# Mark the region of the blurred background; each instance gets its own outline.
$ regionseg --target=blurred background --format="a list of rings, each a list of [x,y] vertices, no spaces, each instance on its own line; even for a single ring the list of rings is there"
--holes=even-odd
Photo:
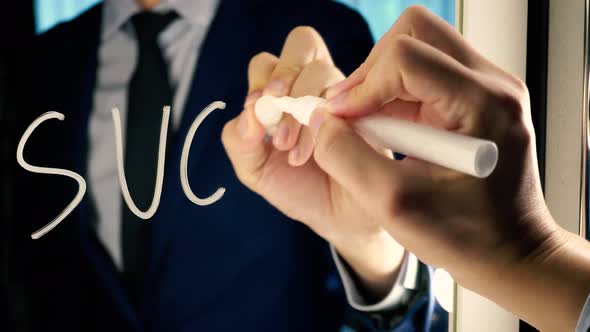
[[[61,22],[71,20],[101,0],[32,0],[30,1],[14,1],[4,10],[0,11],[0,40],[4,40],[4,46],[0,48],[0,275],[0,331],[29,331],[27,311],[27,291],[20,273],[23,262],[23,253],[27,250],[20,241],[15,241],[15,234],[27,234],[31,229],[24,229],[24,221],[19,222],[13,203],[14,192],[16,185],[13,181],[17,165],[15,161],[15,152],[18,139],[22,133],[16,131],[24,125],[18,122],[18,110],[27,107],[30,97],[26,92],[30,90],[31,82],[27,77],[34,77],[28,64],[38,60],[32,49],[35,36],[45,32]],[[358,11],[366,19],[375,40],[379,39],[403,11],[409,6],[415,4],[424,5],[450,23],[454,24],[455,0],[335,0]]]
[[[387,30],[399,15],[409,6],[415,4],[419,4],[425,6],[452,24],[454,22],[455,0],[335,0],[359,11],[366,19],[373,35],[376,39],[380,38]],[[102,1],[100,0],[34,0],[35,16],[35,29],[37,33],[41,33],[49,29],[59,22],[73,18],[90,7]]]
[[[454,25],[455,5],[455,0],[338,0],[336,1],[349,6],[360,12],[364,16],[368,23],[374,38],[378,39],[383,35],[402,12],[411,5],[423,5],[433,12],[437,14],[448,22]]]

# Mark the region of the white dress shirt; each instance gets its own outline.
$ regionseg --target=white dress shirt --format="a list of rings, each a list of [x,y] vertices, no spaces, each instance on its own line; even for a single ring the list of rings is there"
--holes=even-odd
[[[89,179],[89,189],[94,200],[97,216],[97,234],[118,268],[122,268],[121,217],[122,199],[117,174],[117,168],[114,156],[115,145],[111,109],[116,106],[120,109],[122,128],[126,129],[127,99],[128,84],[136,64],[137,47],[133,28],[129,21],[130,17],[141,10],[133,0],[104,0],[103,16],[96,87],[94,93],[93,109],[90,116],[89,135],[90,148],[88,165]],[[174,9],[179,14],[179,18],[170,24],[159,36],[158,43],[169,66],[169,77],[174,93],[171,124],[174,128],[178,128],[194,71],[199,49],[205,37],[218,5],[218,0],[162,0],[154,11],[164,12]],[[333,249],[336,265],[342,279],[346,294],[351,306],[360,310],[381,310],[396,306],[402,301],[408,289],[415,289],[418,261],[413,255],[406,255],[399,276],[390,293],[379,303],[369,304],[364,301],[343,263]]]

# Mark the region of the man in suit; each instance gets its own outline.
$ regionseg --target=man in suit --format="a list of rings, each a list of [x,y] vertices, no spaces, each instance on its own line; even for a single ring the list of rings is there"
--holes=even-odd
[[[330,1],[207,0],[137,1],[108,0],[72,21],[56,27],[40,38],[36,95],[37,104],[32,113],[21,115],[28,123],[41,112],[56,110],[66,115],[63,124],[48,123],[36,130],[25,151],[29,163],[70,169],[86,177],[89,189],[85,200],[56,230],[30,245],[29,279],[35,330],[90,331],[334,331],[348,322],[359,330],[376,328],[399,331],[420,330],[431,317],[433,301],[428,292],[426,273],[408,272],[408,254],[392,259],[380,277],[390,283],[383,293],[367,292],[371,285],[364,282],[362,260],[352,261],[329,252],[327,243],[310,229],[287,218],[239,183],[220,142],[222,126],[241,111],[247,90],[247,69],[251,58],[264,49],[278,53],[287,34],[298,25],[312,26],[323,36],[336,64],[345,73],[351,73],[364,59],[372,45],[366,25],[356,13]],[[146,223],[131,213],[121,198],[116,172],[114,133],[110,109],[117,105],[122,111],[125,168],[131,196],[142,211],[148,208],[154,189],[161,106],[172,104],[162,199],[155,215]],[[21,193],[19,201],[36,207],[23,209],[23,215],[35,230],[54,216],[71,199],[77,187],[63,178],[26,173],[21,187],[35,190]],[[205,196],[221,186],[229,189],[218,203],[202,207],[192,204],[183,193],[178,175],[182,145],[193,120],[206,105],[215,100],[226,101],[227,109],[213,112],[201,126],[192,145],[188,167],[192,190]],[[348,308],[337,274],[341,276],[349,303],[359,311]]]

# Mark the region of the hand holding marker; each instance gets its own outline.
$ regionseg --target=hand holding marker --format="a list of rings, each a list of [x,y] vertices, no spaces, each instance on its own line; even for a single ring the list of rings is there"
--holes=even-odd
[[[556,331],[574,330],[589,292],[590,278],[589,245],[587,241],[561,228],[553,219],[545,203],[540,181],[528,90],[522,80],[491,62],[473,48],[452,27],[422,7],[410,7],[377,43],[365,61],[344,80],[327,82],[321,70],[304,70],[305,84],[295,84],[289,95],[295,97],[325,95],[328,101],[320,106],[321,111],[311,111],[324,101],[312,98],[260,100],[255,110],[247,104],[243,113],[224,127],[223,143],[240,180],[288,216],[310,226],[353,260],[359,258],[357,244],[375,244],[375,233],[358,237],[359,231],[383,229],[402,246],[425,263],[446,270],[461,286],[487,297],[541,330]],[[376,138],[386,135],[380,143],[413,157],[400,162],[393,161],[372,146]],[[493,171],[493,176],[484,181],[436,167],[434,163],[445,165],[450,162],[453,168],[484,176]],[[413,122],[393,130],[382,124],[392,122],[392,118],[373,118],[378,113]],[[362,259],[378,256],[379,261],[396,249],[363,251]],[[485,142],[491,148],[480,152],[467,142]],[[294,116],[281,116],[284,111],[295,101],[303,106],[286,110]],[[273,146],[264,143],[264,132],[273,134]],[[557,313],[554,306],[538,306],[539,302],[560,304]],[[489,139],[495,143],[477,140],[456,133]],[[452,134],[431,129],[421,125],[449,130]],[[299,129],[299,122],[309,121],[309,126]],[[302,87],[316,87],[314,91],[300,91]],[[292,135],[285,139],[285,127]],[[305,162],[312,154],[315,162]],[[497,160],[501,148],[503,160]],[[278,120],[276,132],[271,131]]]
[[[477,177],[484,178],[492,173],[497,163],[498,157],[497,145],[493,142],[422,125],[408,121],[382,116],[373,115],[360,118],[354,121],[354,128],[363,137],[370,142],[385,148],[451,169]],[[270,134],[280,121],[283,113],[291,114],[297,121],[304,125],[309,125],[310,116],[316,108],[326,101],[326,99],[313,96],[306,96],[297,98],[287,97],[262,96],[256,103],[255,112],[257,118]]]

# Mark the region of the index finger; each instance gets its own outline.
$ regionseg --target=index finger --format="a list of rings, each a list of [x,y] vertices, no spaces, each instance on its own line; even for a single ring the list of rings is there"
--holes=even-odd
[[[481,63],[482,58],[462,37],[455,29],[441,18],[431,12],[424,7],[415,5],[410,7],[403,12],[397,20],[385,34],[376,44],[363,64],[345,80],[331,88],[327,91],[326,96],[331,98],[345,91],[362,82],[381,54],[389,49],[389,45],[402,35],[406,35],[421,41],[435,48],[448,55],[467,67],[474,69]]]
[[[475,73],[452,58],[439,50],[421,41],[403,34],[389,45],[388,52],[379,57],[374,65],[367,74],[365,80],[348,91],[329,101],[326,106],[331,112],[343,116],[361,116],[380,109],[386,104],[396,99],[409,100],[418,100],[427,107],[430,115],[436,114],[443,117],[442,122],[450,125],[464,117],[471,109],[460,105],[478,98],[483,91]]]
[[[249,95],[255,92],[261,92],[268,83],[270,77],[275,68],[279,61],[277,57],[270,53],[266,52],[261,52],[253,57],[250,61],[248,67],[248,93]]]
[[[313,61],[320,60],[333,64],[328,48],[320,35],[315,29],[306,26],[302,26],[294,29],[290,32],[286,40],[280,55],[279,60],[270,77],[270,81],[266,90],[265,88],[265,94],[280,96],[289,94],[293,84],[304,67]]]
[[[381,52],[386,49],[388,45],[400,35],[407,35],[423,42],[433,47],[450,56],[460,63],[471,68],[477,63],[473,61],[474,53],[472,47],[468,44],[456,29],[441,18],[424,7],[420,6],[412,6],[405,10],[402,14],[389,30],[379,41],[367,59],[368,64],[374,63]]]

